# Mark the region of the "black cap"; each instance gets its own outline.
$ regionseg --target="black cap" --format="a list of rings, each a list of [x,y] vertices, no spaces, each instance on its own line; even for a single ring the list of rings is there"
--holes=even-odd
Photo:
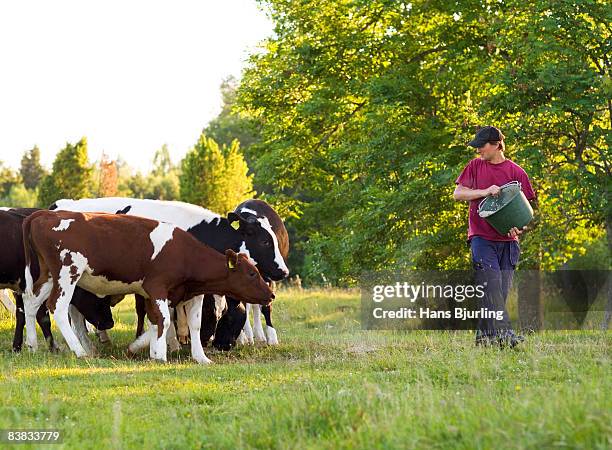
[[[491,126],[485,126],[478,131],[474,139],[468,143],[468,145],[477,148],[484,146],[487,142],[494,141],[502,141],[504,138],[504,136],[498,128]]]

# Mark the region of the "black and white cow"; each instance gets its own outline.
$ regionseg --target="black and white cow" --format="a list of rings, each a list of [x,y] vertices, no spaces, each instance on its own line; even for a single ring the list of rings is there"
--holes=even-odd
[[[216,328],[213,344],[216,348],[227,350],[234,346],[237,341],[243,344],[253,343],[254,340],[266,342],[270,345],[278,344],[277,332],[273,326],[271,318],[271,305],[265,306],[247,304],[243,305],[233,299],[227,298],[227,311],[221,318]],[[249,221],[261,221],[271,228],[275,237],[275,242],[278,246],[280,254],[283,260],[287,260],[289,249],[289,240],[287,231],[282,220],[271,206],[264,201],[256,199],[249,199],[237,206],[234,212]],[[267,327],[265,335],[262,327],[261,318],[263,312]],[[253,328],[251,325],[248,316],[252,310],[253,316]],[[213,321],[212,316],[207,322]]]
[[[79,212],[101,212],[134,215],[172,224],[192,234],[195,238],[222,253],[229,249],[244,254],[255,264],[264,279],[277,281],[285,278],[289,272],[280,250],[278,240],[272,226],[267,218],[257,218],[247,213],[235,212],[229,213],[227,219],[202,207],[182,202],[120,198],[97,198],[99,199],[61,200],[54,203],[49,209],[65,210]],[[205,314],[212,309],[218,311],[219,307],[210,308],[211,302],[218,305],[219,299],[215,300],[212,295],[206,303],[202,295],[190,300],[196,304],[187,303],[185,310],[195,311],[199,308]],[[201,336],[202,344],[206,345],[210,336],[206,336],[212,326],[203,318]],[[139,332],[141,332],[144,319],[144,309],[139,314]],[[240,315],[240,308],[234,308],[232,313]],[[137,305],[143,302],[137,295]],[[78,336],[83,337],[82,331]],[[244,309],[242,315],[244,319]]]
[[[9,289],[14,292],[16,303],[16,324],[13,341],[13,351],[17,352],[21,350],[23,343],[23,333],[25,325],[25,318],[22,294],[25,288],[25,259],[23,247],[22,225],[24,220],[39,209],[31,208],[0,208],[0,233],[3,250],[0,254],[0,289]],[[112,328],[114,324],[109,308],[104,302],[99,300],[92,294],[78,288],[71,304],[77,308],[92,324],[100,329]],[[51,331],[51,325],[47,308],[44,303],[37,311],[36,318],[51,351],[57,350]],[[34,265],[33,270],[34,274],[38,276],[38,266]],[[92,303],[92,298],[98,300]]]

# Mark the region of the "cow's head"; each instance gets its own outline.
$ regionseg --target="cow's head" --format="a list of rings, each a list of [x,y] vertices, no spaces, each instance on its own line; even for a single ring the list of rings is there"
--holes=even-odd
[[[229,294],[245,302],[265,305],[270,303],[275,298],[274,294],[266,282],[264,281],[256,267],[249,261],[248,257],[242,254],[236,253],[233,250],[229,249],[225,252],[229,275],[228,276]]]
[[[231,225],[237,228],[238,232],[241,234],[245,244],[240,250],[254,261],[263,277],[268,280],[280,281],[288,276],[289,271],[281,254],[277,238],[267,218],[250,215],[245,215],[231,211],[228,215],[228,219]]]

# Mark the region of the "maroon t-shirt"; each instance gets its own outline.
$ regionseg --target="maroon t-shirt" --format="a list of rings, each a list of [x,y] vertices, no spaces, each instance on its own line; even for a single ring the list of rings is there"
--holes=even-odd
[[[519,165],[507,159],[498,164],[494,164],[479,158],[475,158],[469,162],[455,182],[456,183],[471,189],[485,189],[493,185],[501,186],[511,181],[520,181],[523,192],[528,200],[534,199],[535,195],[527,174]],[[491,241],[512,241],[517,239],[502,235],[498,232],[482,218],[477,214],[478,206],[482,198],[470,201],[469,214],[468,240],[475,236],[479,236]]]

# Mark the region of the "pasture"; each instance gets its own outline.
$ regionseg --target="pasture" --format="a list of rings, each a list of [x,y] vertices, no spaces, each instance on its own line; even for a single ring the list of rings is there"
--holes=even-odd
[[[274,306],[274,316],[281,343],[278,347],[242,347],[226,353],[205,349],[215,364],[201,367],[190,360],[188,348],[170,355],[166,364],[148,360],[148,351],[131,360],[124,353],[136,330],[132,298],[115,308],[116,327],[111,331],[112,347],[99,346],[101,357],[78,359],[67,351],[52,355],[44,348],[38,353],[11,354],[13,320],[3,308],[0,312],[0,428],[58,428],[63,434],[63,448],[229,448],[365,448],[540,448],[610,448],[612,444],[612,386],[610,358],[611,334],[603,332],[546,332],[530,335],[519,350],[477,349],[469,332],[374,332],[361,330],[359,320],[359,291],[326,290],[280,291]],[[54,328],[54,335],[61,340],[59,330]]]

